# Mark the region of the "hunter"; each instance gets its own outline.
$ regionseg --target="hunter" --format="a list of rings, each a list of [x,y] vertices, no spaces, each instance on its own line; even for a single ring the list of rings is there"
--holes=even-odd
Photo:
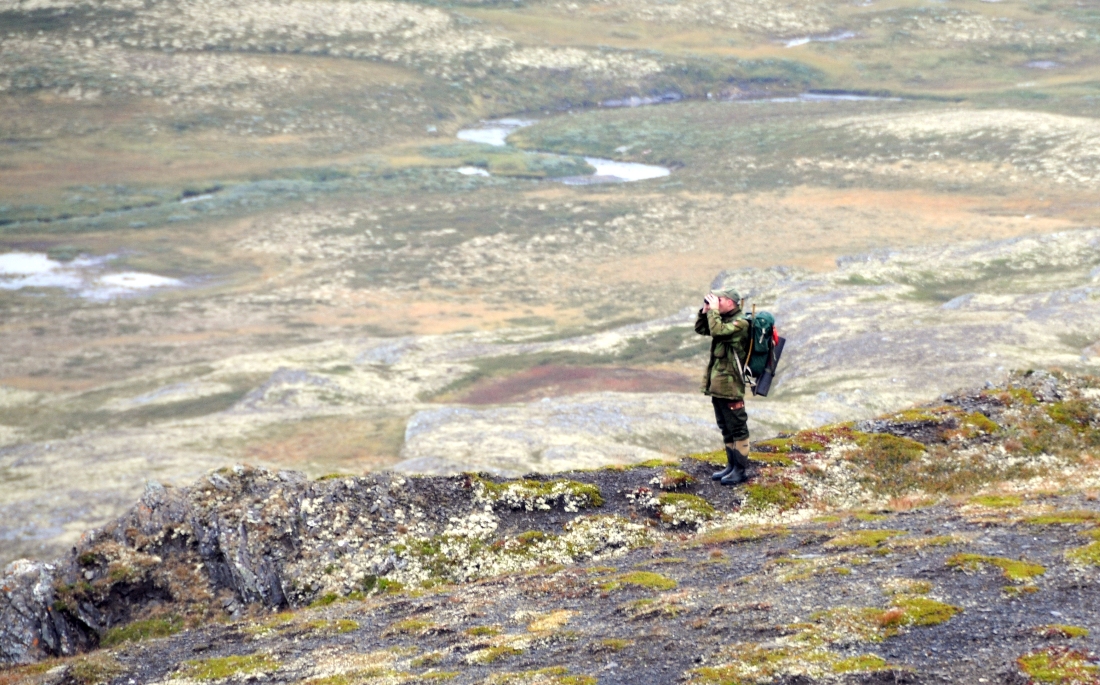
[[[710,292],[704,299],[704,305],[697,315],[695,330],[698,334],[711,336],[710,356],[701,391],[711,397],[717,423],[722,433],[727,457],[728,468],[713,474],[712,478],[724,485],[736,485],[747,480],[749,446],[743,365],[748,346],[750,322],[741,316],[740,297],[736,290],[728,289]]]

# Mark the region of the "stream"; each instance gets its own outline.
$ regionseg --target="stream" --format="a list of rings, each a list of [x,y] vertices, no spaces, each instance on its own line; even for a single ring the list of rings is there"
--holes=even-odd
[[[660,166],[626,162],[594,157],[584,157],[585,161],[596,169],[592,175],[560,177],[552,180],[568,185],[587,185],[641,181],[670,175],[670,169]],[[468,142],[484,144],[499,147],[507,146],[507,139],[510,134],[521,128],[535,124],[535,120],[506,118],[483,122],[481,127],[459,130],[456,135],[458,139]],[[469,175],[489,175],[489,172],[478,167],[460,167],[457,172]],[[538,151],[542,154],[555,154],[542,152]]]

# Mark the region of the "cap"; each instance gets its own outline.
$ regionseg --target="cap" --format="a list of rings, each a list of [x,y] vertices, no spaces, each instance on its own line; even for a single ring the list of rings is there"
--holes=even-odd
[[[730,289],[713,290],[712,293],[720,297],[724,297],[732,300],[736,303],[740,304],[741,298],[739,294],[735,289],[729,288]]]

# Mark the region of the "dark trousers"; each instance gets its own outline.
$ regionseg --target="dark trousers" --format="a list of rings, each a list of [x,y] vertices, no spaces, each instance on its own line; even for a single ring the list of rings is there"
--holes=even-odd
[[[712,397],[712,401],[718,426],[722,433],[724,442],[731,443],[749,438],[749,432],[747,424],[747,413],[745,407],[744,400],[733,400],[726,398]]]

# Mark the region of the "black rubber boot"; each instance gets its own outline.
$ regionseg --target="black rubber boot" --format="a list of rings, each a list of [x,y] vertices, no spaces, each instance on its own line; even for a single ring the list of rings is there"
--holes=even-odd
[[[735,470],[736,466],[729,447],[726,447],[726,450],[728,466],[723,470],[712,474],[711,478],[716,481],[720,481],[731,474]]]
[[[726,446],[727,456],[731,465],[731,468],[728,474],[720,479],[721,485],[731,486],[745,482],[747,479],[748,460],[746,455],[741,454],[738,450]]]

